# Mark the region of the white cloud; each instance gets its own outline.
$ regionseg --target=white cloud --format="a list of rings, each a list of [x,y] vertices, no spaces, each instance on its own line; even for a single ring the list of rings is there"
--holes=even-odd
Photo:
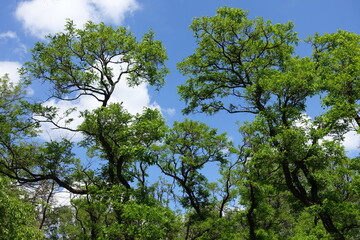
[[[343,135],[343,140],[341,143],[344,147],[346,152],[352,152],[360,149],[360,134],[353,130],[350,130]],[[310,129],[314,127],[311,117],[306,114],[303,114],[301,118],[295,121],[295,122],[294,126],[302,128],[306,130],[305,133],[308,134],[310,133]],[[321,144],[323,140],[330,141],[334,140],[334,136],[328,135],[330,136],[325,136],[320,142]],[[354,129],[355,123],[353,123],[349,125],[349,129]],[[312,142],[310,141],[307,143],[309,144]]]
[[[111,99],[110,99],[109,103],[123,103],[124,108],[128,110],[131,114],[139,113],[143,111],[144,107],[159,108],[157,104],[155,103],[151,103],[150,101],[150,97],[148,91],[147,84],[145,83],[138,85],[140,86],[133,87],[129,87],[127,86],[125,81],[121,81],[116,88]]]
[[[18,62],[6,61],[0,61],[0,77],[5,76],[3,75],[8,74],[10,79],[13,83],[18,83],[20,80],[20,76],[18,72],[18,69],[21,68],[22,65]]]
[[[0,33],[0,43],[3,44],[9,44],[9,41],[7,40],[11,39],[12,40],[11,43],[17,45],[14,50],[13,52],[17,55],[22,56],[27,53],[27,49],[26,45],[22,43],[20,39],[15,32],[11,31],[8,31]],[[9,47],[12,48],[12,46]]]
[[[109,102],[110,103],[122,103],[124,107],[129,113],[133,114],[140,113],[145,107],[149,107],[155,109],[161,109],[156,103],[151,103],[147,88],[147,84],[143,83],[138,86],[134,87],[128,87],[125,82],[126,81],[121,81],[117,86]],[[61,118],[67,109],[76,107],[77,111],[68,116],[74,119],[67,127],[74,129],[84,120],[79,117],[79,112],[86,110],[92,110],[98,108],[102,104],[93,97],[87,96],[82,96],[79,100],[75,101],[56,101],[53,99],[45,103],[44,105],[57,107],[59,110],[59,115]],[[42,132],[40,137],[45,140],[56,140],[62,138],[66,138],[71,139],[75,141],[79,141],[81,139],[81,135],[70,131],[55,129],[51,123],[44,123],[42,126]],[[62,126],[66,126],[64,120],[59,118],[58,124]]]
[[[344,139],[343,144],[345,148],[346,151],[350,151],[359,150],[360,144],[360,135],[355,131],[349,131],[344,135]]]
[[[55,205],[56,207],[67,206],[71,206],[71,205],[70,201],[75,197],[74,194],[70,193],[68,190],[64,189],[60,190],[62,191],[56,192],[54,193],[53,198],[55,201]]]
[[[166,109],[162,109],[162,113],[163,112],[168,115],[170,116],[174,116],[176,112],[176,109],[172,108],[168,108]]]
[[[148,83],[141,83],[140,85],[133,87],[128,87],[126,80],[126,73],[121,76],[120,82],[117,84],[108,104],[115,103],[122,103],[123,107],[131,114],[141,113],[146,108],[158,109],[161,110],[160,106],[155,102],[151,102],[150,96],[148,90]],[[74,129],[80,124],[82,123],[83,119],[79,117],[81,111],[87,110],[91,111],[101,106],[101,102],[97,101],[93,96],[83,96],[75,101],[56,101],[52,99],[44,103],[44,105],[51,106],[58,108],[59,112],[58,124],[61,126],[65,126],[65,119],[61,119],[67,109],[75,108],[78,110],[74,112],[68,117],[75,119],[66,127]],[[42,131],[41,138],[47,140],[55,140],[61,138],[69,138],[75,141],[79,141],[81,138],[80,134],[69,131],[57,129],[54,129],[54,125],[50,123],[44,123],[42,126]],[[123,69],[128,69],[122,64],[117,64],[113,63],[109,65],[113,72],[114,80],[118,77]],[[97,96],[101,99],[102,99],[102,96]]]
[[[21,1],[18,5],[15,13],[16,17],[30,34],[41,38],[48,34],[52,34],[63,30],[66,19],[72,19],[79,28],[89,20],[96,22],[102,21],[108,23],[119,25],[123,22],[125,16],[139,8],[138,0],[28,0],[26,1]],[[122,102],[124,107],[132,114],[141,112],[144,107],[148,107],[160,109],[159,105],[150,101],[147,84],[142,84],[133,88],[128,87],[123,78],[116,88],[109,103],[114,102]],[[81,123],[82,119],[79,118],[79,111],[88,110],[92,110],[102,105],[90,96],[83,96],[77,101],[49,101],[45,104],[59,108],[60,117],[68,108],[76,107],[77,111],[71,115],[74,120],[68,127],[74,128]],[[43,124],[43,132],[41,137],[47,140],[52,139],[57,139],[60,137],[68,137],[74,140],[79,140],[79,135],[69,131],[53,130],[54,126],[47,124]],[[64,120],[59,120],[59,124],[64,124]],[[169,110],[169,115],[175,111]]]
[[[15,32],[11,31],[7,31],[7,32],[0,33],[0,40],[3,39],[7,40],[8,39],[18,39],[18,38]]]
[[[66,19],[72,19],[78,26],[82,26],[85,23],[90,20],[97,22],[101,21],[120,25],[124,19],[125,15],[136,10],[139,6],[136,0],[32,0],[28,1],[23,1],[18,4],[15,14],[17,19],[22,22],[24,28],[36,37],[43,38],[45,35],[63,31]]]
[[[119,24],[124,21],[124,16],[128,13],[130,13],[138,9],[139,7],[138,3],[134,0],[100,0],[102,1],[96,0],[90,0],[94,7],[98,12],[100,16],[100,20],[106,22],[110,22],[114,23]]]

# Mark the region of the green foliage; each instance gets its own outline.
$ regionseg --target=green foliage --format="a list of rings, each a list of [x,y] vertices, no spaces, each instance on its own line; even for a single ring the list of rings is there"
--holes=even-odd
[[[216,16],[196,18],[190,28],[194,31],[198,46],[195,53],[179,63],[178,67],[183,74],[190,76],[186,84],[179,86],[179,95],[189,104],[183,112],[188,113],[198,109],[203,112],[212,113],[222,110],[230,112],[258,112],[253,104],[267,102],[269,97],[265,94],[260,95],[264,90],[259,85],[261,80],[278,74],[293,52],[294,46],[298,41],[296,34],[292,31],[293,23],[283,24],[273,24],[260,18],[253,20],[247,19],[247,12],[240,9],[226,8],[219,8]],[[245,101],[243,105],[234,101],[228,102],[218,100],[225,97],[244,97]]]
[[[322,36],[318,34],[308,40],[312,45],[314,49],[313,54],[313,60],[316,64],[317,72],[319,76],[318,84],[325,96],[322,101],[325,107],[330,108],[322,118],[328,124],[336,124],[337,127],[333,127],[334,129],[345,128],[345,132],[347,130],[350,122],[355,121],[359,126],[360,120],[358,113],[359,111],[359,105],[358,101],[360,96],[359,94],[360,58],[360,35],[353,33],[340,30],[336,33],[330,34],[326,34]]]
[[[209,182],[205,174],[201,170],[206,166],[217,166],[214,164],[224,165],[228,163],[230,154],[234,151],[232,143],[227,139],[226,134],[218,134],[216,129],[211,128],[205,124],[186,119],[184,122],[174,122],[173,128],[168,131],[164,139],[164,144],[153,147],[158,156],[157,165],[165,175],[171,178],[181,190],[183,196],[177,196],[183,208],[187,209],[186,219],[184,223],[186,227],[185,238],[210,239],[216,235],[219,240],[227,234],[229,236],[235,232],[220,233],[218,228],[213,229],[214,222],[219,221],[225,229],[226,224],[219,219],[222,215],[223,209],[229,200],[229,196],[222,198],[221,214],[213,208],[219,204],[216,198],[211,198],[211,189],[214,184]]]
[[[47,36],[48,43],[38,42],[32,50],[32,61],[25,64],[22,73],[23,78],[29,80],[36,79],[40,79],[52,84],[54,88],[54,96],[63,99],[76,99],[82,95],[89,95],[94,97],[101,102],[105,106],[119,81],[126,81],[128,86],[135,86],[145,82],[160,88],[164,83],[164,77],[168,71],[164,65],[167,58],[166,53],[160,42],[154,39],[154,33],[151,31],[143,36],[143,38],[139,43],[136,39],[125,27],[120,27],[115,29],[102,23],[96,24],[92,22],[88,22],[83,29],[77,29],[72,21],[68,21],[64,33]]]
[[[32,50],[32,61],[25,64],[22,70],[22,82],[13,85],[7,75],[0,78],[0,233],[4,239],[88,239],[308,239],[359,239],[360,220],[360,171],[359,157],[351,157],[347,155],[341,142],[349,131],[359,131],[360,120],[359,113],[360,38],[358,34],[343,31],[311,37],[307,41],[314,49],[312,57],[295,56],[295,48],[299,40],[292,23],[274,24],[261,18],[249,19],[245,10],[224,7],[217,10],[216,16],[195,18],[191,26],[198,46],[194,53],[178,64],[178,68],[189,79],[177,89],[181,97],[187,104],[184,113],[199,111],[210,114],[223,110],[229,113],[251,113],[255,118],[239,127],[242,145],[235,148],[225,133],[221,134],[206,124],[187,119],[168,128],[159,110],[144,109],[142,113],[131,115],[120,103],[108,104],[119,81],[126,81],[127,86],[136,86],[142,83],[160,87],[164,84],[166,53],[160,41],[156,40],[151,30],[138,41],[126,28],[120,27],[115,29],[104,24],[87,23],[83,29],[76,29],[72,21],[68,21],[64,32],[47,37],[47,42],[37,43]],[[99,109],[80,111],[81,124],[75,128],[68,127],[75,108],[65,109],[65,127],[58,124],[59,111],[54,107],[46,107],[40,102],[30,102],[25,96],[27,86],[36,78],[53,86],[52,97],[73,102],[86,94],[101,102]],[[76,146],[69,138],[44,142],[36,138],[42,122],[50,123],[57,129],[81,133],[84,139]],[[20,191],[8,178],[40,188],[39,182],[52,183],[52,188],[43,192],[41,207],[35,207],[24,191]],[[58,206],[54,204],[54,186],[63,188],[76,195],[72,197],[71,206]],[[323,109],[312,119],[306,115],[307,101],[316,95],[320,96]],[[101,164],[98,169],[85,166],[84,156],[77,153],[75,147],[84,147],[90,160]],[[160,172],[161,178],[157,183],[149,184],[150,169]],[[206,169],[218,170],[220,179],[215,182]]]
[[[175,122],[172,130],[170,129],[164,140],[164,145],[154,147],[158,155],[158,159],[157,164],[165,175],[170,176],[183,190],[186,194],[181,199],[181,204],[186,208],[192,207],[200,219],[205,217],[207,210],[206,208],[210,205],[209,199],[208,180],[200,171],[205,165],[213,162],[224,163],[228,160],[226,158],[232,145],[227,139],[225,134],[218,135],[216,129],[212,129],[205,124],[189,120],[183,122]]]
[[[24,97],[26,93],[25,89],[28,85],[26,83],[22,83],[16,84],[10,81],[9,77],[6,75],[1,77],[0,78],[0,126],[1,136],[2,142],[14,140],[21,139],[28,137],[34,136],[36,132],[36,125],[31,119],[31,113],[26,107],[26,102],[24,101]]]
[[[57,232],[62,232],[71,238],[82,239],[176,239],[178,234],[177,230],[180,225],[179,219],[170,208],[162,207],[161,203],[150,197],[145,201],[136,198],[137,193],[120,186],[115,186],[108,190],[99,190],[93,189],[89,195],[72,200],[72,207],[76,213],[76,218],[71,227],[66,223],[67,219],[59,219],[61,227]],[[73,231],[74,226],[82,231]],[[133,196],[131,200],[125,197],[129,195]]]
[[[130,189],[129,183],[137,180],[144,185],[146,175],[143,171],[150,165],[154,164],[154,158],[149,148],[153,144],[161,139],[166,130],[163,119],[158,110],[145,109],[142,114],[132,115],[127,112],[120,104],[111,104],[108,106],[97,109],[92,112],[85,111],[83,115],[85,119],[83,123],[79,126],[79,130],[85,133],[86,138],[82,141],[81,145],[87,147],[90,156],[97,156],[109,162],[104,167],[106,171],[105,175],[111,183],[120,183]]]
[[[356,182],[358,171],[349,167],[354,160],[347,157],[339,142],[349,130],[355,129],[350,124],[355,122],[359,125],[358,109],[359,51],[359,35],[343,31],[334,34],[316,35],[309,40],[315,49],[312,58],[294,56],[294,47],[298,42],[292,23],[284,24],[273,24],[260,18],[252,20],[247,19],[247,13],[239,9],[219,8],[216,16],[196,18],[190,28],[194,31],[198,47],[192,55],[182,61],[178,66],[181,72],[189,77],[185,84],[178,87],[179,94],[188,104],[183,112],[188,113],[198,111],[212,114],[223,109],[230,113],[249,113],[256,114],[255,120],[240,127],[244,139],[242,168],[238,168],[241,179],[239,185],[242,203],[246,208],[246,215],[250,239],[273,239],[300,236],[291,230],[300,228],[297,217],[304,216],[306,209],[313,209],[309,213],[323,224],[322,226],[310,224],[310,232],[314,231],[314,238],[327,238],[342,239],[355,237],[354,233],[359,231],[358,204],[359,193],[351,190]],[[326,109],[314,121],[306,118],[306,101],[316,94],[321,95]],[[275,227],[278,222],[289,229],[282,231]],[[331,140],[323,140],[331,135],[336,137]],[[291,210],[288,215],[284,214],[285,209]]]
[[[44,239],[42,232],[38,228],[36,224],[34,207],[30,204],[25,202],[25,192],[21,193],[7,178],[0,176],[0,234],[2,239],[12,239],[16,240],[29,239]]]
[[[113,205],[115,210],[121,212],[121,219],[115,224],[109,226],[104,229],[104,239],[126,239],[130,238],[135,239],[176,239],[178,235],[177,231],[180,226],[180,222],[178,218],[170,208],[164,207],[156,201],[152,200],[151,203],[147,202],[142,203],[135,200],[133,200],[123,203],[117,199],[117,189],[111,193],[113,194],[111,205]]]

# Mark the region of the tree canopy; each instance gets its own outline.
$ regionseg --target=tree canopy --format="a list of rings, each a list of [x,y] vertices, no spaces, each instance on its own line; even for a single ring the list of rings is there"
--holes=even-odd
[[[146,108],[139,114],[130,114],[121,103],[111,103],[112,95],[122,80],[130,87],[145,83],[158,89],[165,83],[167,55],[165,49],[152,31],[144,34],[141,40],[137,40],[128,29],[89,22],[80,30],[72,21],[68,21],[64,32],[48,36],[45,42],[37,42],[32,50],[32,59],[21,68],[22,80],[19,84],[12,84],[7,75],[0,78],[0,219],[0,233],[10,239],[252,239],[358,239],[360,235],[360,157],[347,154],[342,143],[346,133],[352,132],[359,133],[360,35],[342,30],[324,35],[317,34],[305,40],[313,50],[312,56],[301,57],[296,54],[296,46],[300,41],[292,23],[274,23],[259,17],[249,20],[247,12],[241,9],[222,7],[215,16],[195,18],[191,26],[197,46],[193,53],[178,64],[178,69],[188,79],[178,87],[179,97],[187,103],[183,114],[198,113],[213,114],[222,111],[251,119],[239,126],[238,139],[233,139],[204,123],[188,119],[168,125],[158,109]],[[77,110],[71,107],[63,113],[55,107],[44,105],[45,100],[75,101],[89,95],[99,103],[94,109]],[[64,138],[47,140],[39,139],[42,123],[50,123],[54,129],[82,134],[80,141]],[[36,81],[42,81],[51,87],[50,95],[40,101],[27,96],[25,89]],[[71,192],[71,204],[59,206],[56,202],[56,191]],[[308,102],[315,97],[319,97],[317,116],[307,115]],[[74,111],[82,122],[77,126],[70,125]],[[89,159],[97,164],[88,166]]]

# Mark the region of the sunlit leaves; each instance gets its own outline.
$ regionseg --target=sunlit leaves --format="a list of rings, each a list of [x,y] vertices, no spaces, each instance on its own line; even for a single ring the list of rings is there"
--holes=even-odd
[[[132,86],[136,86],[143,82],[146,82],[157,87],[161,87],[164,83],[164,77],[168,71],[164,64],[167,58],[165,50],[159,41],[154,39],[154,32],[150,32],[144,35],[143,39],[139,41],[124,27],[119,27],[115,29],[102,23],[96,24],[92,22],[88,22],[83,29],[77,29],[72,21],[68,21],[64,32],[48,36],[48,42],[37,42],[32,50],[32,61],[25,64],[22,73],[23,78],[28,80],[39,79],[52,84],[54,91],[53,96],[63,99],[76,99],[82,95],[89,95],[96,98],[105,106],[119,81],[126,81],[127,85]]]
[[[268,78],[282,70],[285,61],[289,59],[298,40],[292,29],[294,24],[273,24],[260,18],[249,20],[245,11],[233,8],[220,8],[216,16],[196,18],[190,28],[194,31],[198,46],[195,53],[182,61],[178,66],[182,74],[190,76],[186,84],[178,86],[181,97],[188,103],[185,113],[198,110],[209,113],[213,113],[220,110],[225,110],[229,112],[251,112],[256,111],[252,105],[217,100],[234,97],[247,98],[249,102],[265,101],[260,94],[257,99],[244,92],[245,88],[256,85],[264,78]],[[255,90],[261,94],[261,86]]]
[[[224,7],[218,10],[216,16],[195,18],[190,28],[194,31],[197,47],[194,53],[177,65],[180,71],[188,77],[186,83],[179,86],[178,91],[187,104],[184,113],[201,112],[211,114],[223,110],[229,113],[249,113],[256,114],[255,120],[240,127],[243,136],[242,168],[238,168],[240,179],[241,202],[245,205],[250,239],[265,238],[273,238],[280,233],[273,225],[272,220],[290,224],[284,234],[292,234],[290,229],[296,225],[293,217],[299,216],[307,210],[312,208],[311,214],[321,222],[324,228],[312,229],[316,237],[326,237],[325,231],[336,239],[344,239],[354,229],[358,229],[359,220],[350,213],[359,202],[352,199],[358,197],[358,192],[348,190],[354,187],[357,171],[349,170],[349,165],[353,160],[346,156],[340,142],[349,130],[357,130],[360,122],[358,89],[359,71],[359,35],[344,31],[321,36],[318,34],[308,40],[314,48],[313,56],[301,58],[293,53],[298,40],[292,24],[273,24],[260,18],[248,19],[245,10]],[[306,120],[307,101],[315,95],[319,95],[325,108],[315,118]],[[294,209],[294,215],[288,218],[282,214],[273,214],[280,207],[286,209]],[[295,209],[293,204],[297,201],[303,205]],[[351,218],[353,222],[344,221]]]
[[[34,207],[30,204],[25,202],[25,199],[22,199],[26,193],[21,193],[7,178],[0,176],[0,230],[1,238],[6,239],[12,239],[16,240],[27,239],[44,239],[44,238],[41,232],[38,228],[35,223],[35,214]]]
[[[107,161],[105,166],[110,172],[110,179],[114,180],[113,174],[120,178],[124,177],[123,184],[134,181],[139,163],[145,168],[154,163],[154,158],[151,153],[150,146],[161,140],[165,133],[166,129],[163,118],[158,110],[145,109],[142,114],[132,115],[125,110],[120,104],[111,104],[107,107],[102,107],[97,109],[92,112],[86,111],[83,114],[85,121],[79,126],[79,130],[83,132],[86,136],[81,145],[88,148],[88,153],[92,156],[98,156],[102,159]]]

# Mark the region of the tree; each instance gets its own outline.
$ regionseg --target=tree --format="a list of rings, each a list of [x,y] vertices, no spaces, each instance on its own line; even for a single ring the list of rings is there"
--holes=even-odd
[[[159,41],[154,40],[154,35],[150,30],[139,43],[126,28],[114,29],[103,24],[87,23],[84,29],[76,29],[73,23],[69,21],[64,32],[47,37],[48,43],[37,43],[32,51],[33,61],[26,63],[21,71],[24,82],[28,84],[35,79],[39,79],[51,84],[53,88],[53,97],[68,101],[77,99],[84,95],[92,96],[100,102],[102,107],[106,107],[109,100],[117,84],[121,81],[126,81],[129,86],[134,86],[144,82],[159,87],[163,84],[163,78],[167,71],[163,64],[166,59],[165,52]],[[19,166],[19,157],[14,157],[13,161],[18,164],[14,169],[5,164],[5,168],[12,173],[6,172],[8,176],[26,182],[34,182],[51,179],[61,186],[74,193],[87,194],[87,189],[78,189],[71,186],[71,176],[79,175],[83,170],[78,160],[74,158],[71,148],[73,143],[64,138],[61,142],[52,141],[43,145],[25,143],[31,153],[35,148],[38,156],[24,157],[22,159],[37,159],[40,168],[31,169],[28,163]],[[4,106],[4,112],[8,115],[4,121],[7,125],[17,123],[31,127],[32,132],[27,131],[27,126],[16,127],[21,128],[18,134],[27,134],[31,137],[35,136],[36,130],[39,126],[39,122],[51,122],[54,127],[71,131],[76,131],[95,135],[97,143],[102,144],[103,149],[107,149],[109,143],[103,137],[102,128],[98,129],[101,133],[92,133],[87,129],[71,129],[66,126],[60,126],[56,120],[58,115],[56,107],[43,107],[40,103],[31,104],[21,99],[20,86],[4,97],[15,98],[15,104],[19,103],[23,105],[12,105]],[[15,133],[16,129],[6,129],[10,135]],[[34,114],[43,117],[39,120],[31,118]],[[87,112],[83,112],[83,117],[92,116]],[[75,109],[68,109],[65,115],[71,113]],[[6,143],[5,149],[11,147],[10,143]],[[111,113],[103,108],[100,112]],[[3,98],[4,103],[12,100]],[[83,125],[90,124],[88,119]],[[15,149],[8,149],[12,154]],[[149,110],[147,116],[152,117]],[[66,124],[73,120],[67,119]],[[72,166],[77,166],[76,172]],[[69,173],[64,177],[64,171]],[[104,120],[97,119],[99,123]],[[116,111],[120,109],[110,108]],[[35,167],[35,161],[31,161]],[[107,159],[111,162],[114,159]],[[140,126],[137,131],[141,131]],[[9,111],[13,112],[12,116]]]
[[[359,72],[360,58],[359,35],[344,31],[307,38],[314,50],[312,57],[295,56],[295,46],[299,41],[291,23],[274,24],[261,18],[250,20],[244,10],[224,7],[219,9],[216,16],[196,18],[191,26],[199,46],[193,54],[177,65],[181,72],[189,77],[186,83],[178,87],[181,98],[187,102],[184,113],[199,112],[214,114],[219,111],[250,116],[250,120],[239,127],[241,145],[237,147],[223,134],[203,123],[187,119],[167,127],[160,111],[146,108],[139,114],[130,114],[121,103],[113,103],[112,97],[121,80],[131,87],[144,83],[160,88],[164,83],[166,54],[161,42],[155,40],[153,31],[147,32],[139,42],[126,28],[115,28],[89,22],[80,30],[69,20],[64,32],[48,36],[46,42],[37,43],[32,50],[32,61],[26,63],[21,71],[23,80],[18,84],[11,83],[7,76],[0,78],[0,231],[5,238],[24,239],[161,239],[358,239],[360,232],[360,195],[359,158],[347,155],[341,142],[349,131],[359,131]],[[48,99],[63,101],[75,101],[85,97],[97,100],[98,105],[91,109],[79,110],[70,107],[62,114],[59,109],[44,104],[27,96],[25,90],[32,82],[40,80],[53,89]],[[38,139],[42,122],[50,123],[55,129],[82,134],[82,140],[78,142],[65,138],[47,141]],[[70,206],[57,206],[54,197],[56,189],[65,189],[73,195]],[[321,98],[322,110],[312,118],[306,114],[308,100],[317,95]],[[150,184],[149,175],[155,167],[161,175],[158,182]],[[207,167],[220,171],[219,179],[213,180],[206,171]],[[84,158],[96,161],[99,165],[91,168],[85,164]],[[72,127],[74,111],[82,123]],[[42,195],[42,201],[34,201],[34,196]],[[173,206],[179,200],[181,207]],[[80,153],[84,149],[87,155]]]
[[[152,198],[152,191],[148,188],[146,179],[148,166],[154,164],[154,158],[149,150],[150,145],[162,138],[165,127],[164,122],[158,110],[145,109],[143,114],[131,115],[119,103],[108,104],[117,84],[124,80],[129,87],[145,83],[158,87],[163,85],[167,70],[164,64],[167,57],[165,51],[160,42],[154,39],[154,33],[150,31],[139,41],[125,28],[114,29],[103,24],[87,23],[83,29],[76,29],[73,23],[69,20],[64,32],[47,37],[48,42],[36,43],[32,51],[32,61],[25,64],[21,71],[23,83],[16,86],[9,85],[7,80],[2,81],[1,116],[1,144],[2,155],[0,172],[23,183],[38,183],[42,181],[53,181],[59,186],[66,189],[71,193],[84,195],[74,201],[73,214],[80,213],[74,218],[78,224],[73,224],[81,233],[85,229],[84,235],[96,240],[104,234],[103,228],[107,220],[96,215],[107,211],[114,219],[114,223],[123,224],[126,218],[126,206],[136,198],[139,202],[139,208],[146,209],[148,200]],[[92,111],[86,110],[79,113],[84,121],[76,128],[68,127],[72,120],[69,116],[75,109],[65,110],[65,124],[61,125],[56,118],[61,117],[57,108],[44,106],[41,102],[32,102],[26,99],[22,89],[36,79],[51,85],[53,90],[50,97],[65,101],[74,101],[84,96],[90,96],[99,101],[99,108]],[[106,162],[101,173],[82,165],[73,150],[75,143],[68,139],[54,139],[48,142],[35,141],[41,122],[48,122],[58,129],[82,133],[86,139],[79,144],[88,150],[89,157],[95,157]],[[50,229],[49,236],[57,237],[64,227],[51,231],[51,221],[57,218],[51,215],[55,212],[67,215],[68,211],[57,210],[52,206],[49,210],[51,218],[44,222],[44,229]],[[109,193],[119,186],[123,186],[111,203],[112,208],[100,207],[109,202]],[[171,215],[171,211],[154,204],[153,214],[157,211]],[[85,220],[89,220],[90,227],[80,223]],[[155,221],[149,228],[155,227],[159,220]],[[115,202],[123,207],[114,207]],[[136,234],[128,236],[134,239]],[[160,225],[164,231],[167,227]],[[74,236],[70,234],[62,236]]]
[[[303,212],[312,209],[313,218],[321,220],[324,229],[333,239],[342,239],[354,237],[359,230],[359,218],[351,214],[359,211],[357,207],[358,192],[350,190],[356,185],[358,170],[354,165],[354,160],[345,156],[343,149],[338,141],[348,129],[341,131],[340,125],[348,118],[356,120],[357,115],[355,86],[358,79],[359,41],[358,35],[343,31],[321,37],[316,35],[313,41],[315,50],[313,58],[300,58],[294,54],[294,47],[299,41],[291,23],[283,24],[273,24],[260,18],[252,20],[247,19],[247,12],[239,9],[220,8],[216,16],[196,18],[190,28],[194,31],[198,46],[194,54],[183,60],[178,66],[182,73],[189,76],[186,84],[179,86],[179,94],[188,104],[183,112],[188,113],[198,111],[212,114],[223,109],[230,113],[251,113],[256,115],[254,122],[246,124],[241,131],[247,136],[243,139],[247,145],[247,177],[250,191],[248,208],[249,218],[249,235],[251,239],[260,238],[259,230],[252,223],[253,213],[265,203],[259,201],[254,205],[255,196],[263,192],[264,195],[271,193],[263,190],[267,184],[277,193],[284,191],[291,194],[290,202],[294,199],[303,206]],[[327,94],[325,102],[328,106],[345,105],[340,102],[340,91],[353,91],[346,97],[351,109],[344,118],[337,110],[335,117],[337,124],[325,124],[323,118],[335,110],[324,109],[325,113],[314,120],[305,120],[306,102],[309,98],[317,94]],[[333,140],[324,141],[323,138],[334,132],[339,132],[339,137]],[[351,58],[344,57],[351,52]],[[335,190],[339,195],[333,196]],[[320,76],[322,85],[318,82]],[[343,83],[348,87],[342,88]],[[349,223],[346,219],[353,219]],[[300,126],[307,123],[306,127]]]
[[[359,98],[358,92],[359,86],[359,70],[358,66],[360,62],[359,43],[360,35],[353,33],[340,30],[336,33],[330,34],[326,34],[322,36],[318,34],[308,40],[314,48],[313,57],[315,64],[316,71],[319,77],[318,82],[320,89],[325,95],[322,101],[323,105],[330,108],[321,120],[330,125],[336,124],[337,128],[346,131],[353,126],[355,130],[359,130],[360,121],[358,100]],[[352,124],[354,122],[357,124]]]
[[[146,109],[142,115],[133,116],[125,111],[119,104],[112,104],[105,108],[99,108],[92,113],[88,112],[84,112],[85,120],[78,128],[85,133],[87,137],[82,141],[82,145],[88,147],[92,155],[96,155],[107,160],[109,164],[103,168],[107,169],[104,175],[111,184],[120,184],[129,189],[131,188],[130,183],[136,180],[145,187],[146,168],[153,163],[153,159],[148,148],[155,142],[161,139],[165,129],[164,122],[160,114],[157,110]]]
[[[29,80],[38,79],[45,81],[53,86],[53,96],[65,100],[73,100],[85,95],[94,96],[105,108],[117,84],[121,81],[126,81],[129,86],[135,86],[145,82],[157,87],[161,87],[164,83],[164,77],[168,71],[164,65],[167,56],[161,42],[154,39],[154,33],[151,31],[143,36],[142,41],[137,41],[135,37],[124,27],[120,27],[115,29],[102,23],[98,24],[88,22],[83,29],[76,29],[72,21],[68,21],[63,33],[47,36],[48,43],[40,42],[36,43],[32,50],[32,61],[27,63],[22,71],[24,78]]]
[[[176,185],[181,188],[182,195],[179,199],[181,204],[189,213],[189,218],[186,223],[186,230],[185,239],[193,239],[200,238],[207,239],[204,234],[214,237],[212,233],[212,228],[208,222],[212,218],[217,218],[222,216],[224,211],[224,207],[230,199],[228,196],[222,199],[221,206],[218,214],[214,208],[218,203],[210,198],[210,184],[207,177],[200,171],[207,165],[216,163],[220,165],[224,165],[229,162],[228,158],[234,149],[231,142],[227,139],[226,134],[217,134],[217,130],[209,127],[203,123],[196,122],[191,120],[186,120],[183,122],[175,122],[172,129],[168,130],[163,145],[153,147],[157,154],[156,164],[160,168],[162,173],[171,178]]]
[[[6,239],[12,239],[16,240],[25,239],[44,239],[42,232],[38,228],[36,224],[34,207],[30,204],[25,201],[26,197],[26,192],[21,192],[7,177],[0,176],[0,230],[1,238]]]

